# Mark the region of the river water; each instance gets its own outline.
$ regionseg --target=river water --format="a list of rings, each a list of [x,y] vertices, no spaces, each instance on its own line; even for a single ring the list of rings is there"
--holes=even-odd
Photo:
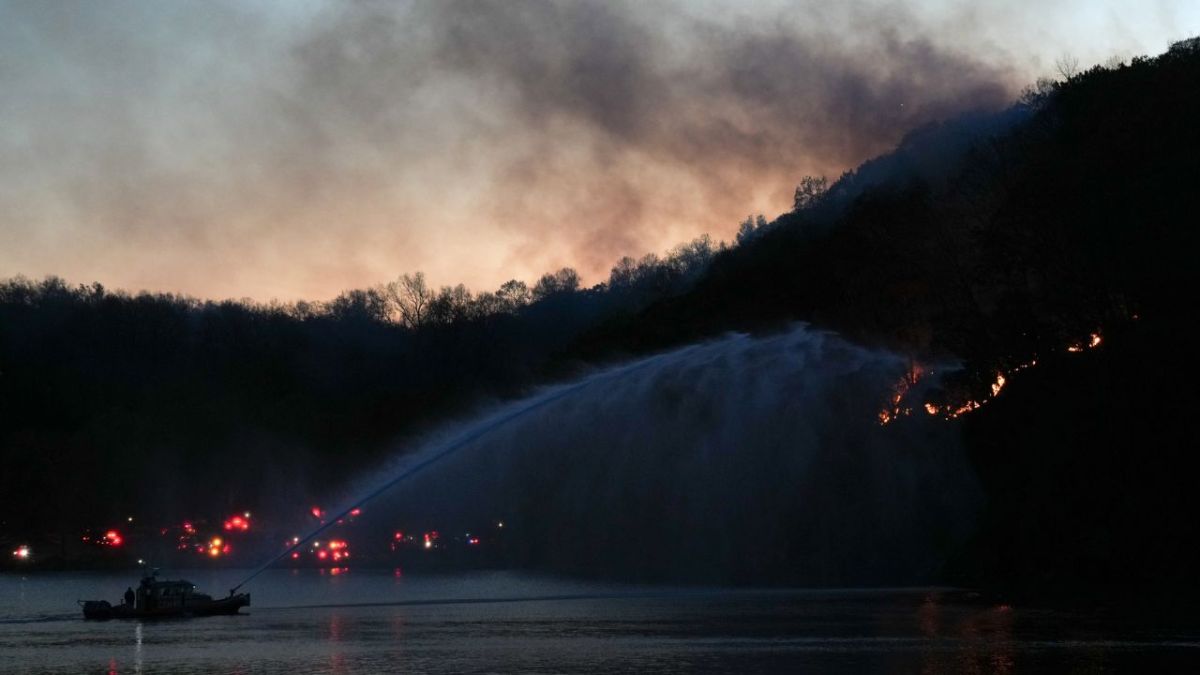
[[[158,621],[83,621],[74,600],[84,598],[117,599],[133,576],[101,573],[0,574],[0,671],[48,673],[362,673],[390,672],[475,673],[737,672],[742,673],[1028,673],[1200,672],[1200,632],[1194,622],[1189,626],[1109,609],[1069,610],[1006,604],[965,592],[941,589],[839,590],[712,589],[594,583],[508,572],[481,572],[439,576],[402,575],[395,571],[354,569],[335,574],[314,570],[271,570],[250,584],[254,604],[240,616]],[[216,595],[243,576],[236,571],[190,571],[179,574]]]

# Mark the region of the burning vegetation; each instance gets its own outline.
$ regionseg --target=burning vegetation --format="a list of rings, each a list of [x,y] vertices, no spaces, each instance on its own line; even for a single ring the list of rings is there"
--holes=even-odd
[[[879,425],[888,425],[901,417],[913,415],[915,410],[924,410],[927,415],[947,419],[954,419],[979,409],[998,396],[1008,383],[1008,378],[1016,373],[1036,366],[1039,359],[1034,358],[1010,368],[1007,372],[997,371],[989,385],[990,393],[979,397],[965,397],[956,401],[926,401],[918,402],[911,400],[914,390],[923,378],[934,373],[933,369],[913,361],[901,378],[893,387],[887,403],[878,414]],[[1078,353],[1099,347],[1104,340],[1099,332],[1092,332],[1086,340],[1069,344],[1065,351],[1069,353]]]

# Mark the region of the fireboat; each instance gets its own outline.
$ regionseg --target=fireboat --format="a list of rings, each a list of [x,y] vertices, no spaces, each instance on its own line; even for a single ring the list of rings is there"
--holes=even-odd
[[[85,619],[97,620],[116,619],[153,619],[237,614],[239,609],[250,604],[250,593],[231,593],[228,597],[216,599],[207,594],[197,592],[195,584],[186,580],[159,580],[156,569],[142,578],[136,591],[132,589],[127,590],[123,599],[119,604],[114,605],[104,600],[79,600]]]

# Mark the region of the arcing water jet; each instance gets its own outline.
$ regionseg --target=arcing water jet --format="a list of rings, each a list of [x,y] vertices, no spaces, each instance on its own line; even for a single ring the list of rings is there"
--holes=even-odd
[[[573,384],[554,387],[449,430],[443,438],[412,454],[385,480],[364,489],[340,512],[295,545],[319,534],[356,506],[377,499],[372,515],[388,528],[419,514],[483,522],[500,513],[513,524],[512,564],[537,568],[638,579],[716,582],[788,582],[814,585],[928,583],[969,531],[979,499],[974,475],[958,447],[956,428],[927,419],[881,429],[875,416],[908,364],[896,354],[859,347],[831,334],[799,326],[767,338],[732,335],[590,375]],[[248,580],[293,549],[288,549],[255,571]]]

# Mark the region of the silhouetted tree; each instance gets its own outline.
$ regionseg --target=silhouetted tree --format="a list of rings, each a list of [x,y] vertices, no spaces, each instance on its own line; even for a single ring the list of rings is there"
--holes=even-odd
[[[768,226],[765,216],[760,214],[755,217],[748,216],[739,226],[735,239],[735,243],[740,246],[747,243]]]
[[[496,297],[501,310],[510,313],[515,313],[531,301],[532,295],[525,282],[513,279],[502,284],[496,293]]]
[[[377,289],[367,289],[365,290],[353,290],[342,293],[330,303],[327,309],[329,315],[338,320],[357,321],[387,321],[389,317],[389,301],[383,292]]]
[[[631,256],[623,256],[610,271],[609,282],[609,287],[616,289],[631,287],[637,279],[637,263]]]
[[[434,300],[435,294],[426,284],[424,275],[421,271],[414,274],[404,274],[397,281],[389,283],[386,288],[388,297],[402,324],[412,329],[418,329],[426,323],[429,306]]]
[[[1065,81],[1069,81],[1079,74],[1079,63],[1078,58],[1068,53],[1063,53],[1055,62],[1055,68],[1058,73]]]
[[[447,325],[470,318],[473,299],[471,292],[461,283],[453,287],[442,287],[437,295],[428,305],[427,320],[434,323]]]
[[[535,285],[532,291],[532,297],[536,300],[541,300],[551,297],[574,292],[578,290],[580,282],[578,273],[573,268],[565,267],[556,272],[544,274]]]
[[[475,295],[471,303],[468,315],[473,319],[482,318],[503,313],[507,311],[496,293],[485,291]]]
[[[800,211],[815,205],[825,194],[829,187],[826,177],[805,176],[801,180],[794,193],[793,211]]]

